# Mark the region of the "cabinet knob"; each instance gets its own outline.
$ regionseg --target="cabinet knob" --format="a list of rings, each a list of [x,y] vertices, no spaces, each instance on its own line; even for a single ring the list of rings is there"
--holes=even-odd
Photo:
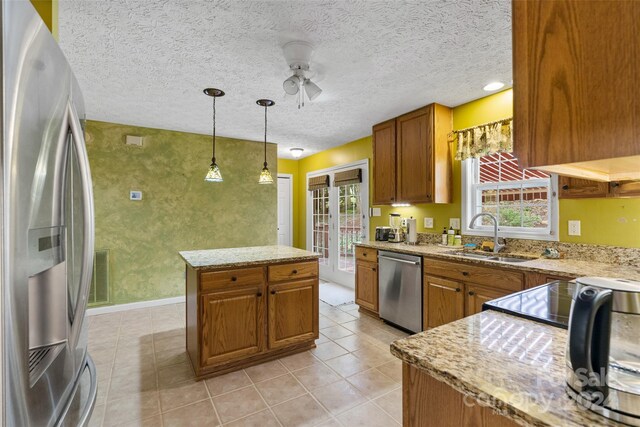
[[[263,294],[261,292],[257,293],[256,297],[257,296],[258,297],[262,297]]]
[[[474,296],[475,294],[475,292],[471,291],[469,291],[468,294],[470,296]]]
[[[270,293],[273,295],[277,294],[276,293],[275,289],[274,291],[273,289]]]
[[[236,276],[232,276],[231,279],[232,283],[233,282],[237,281],[237,277]]]
[[[372,271],[375,272],[376,270],[376,268],[372,268]]]
[[[569,185],[566,184],[562,186],[562,190],[566,190],[565,191],[569,189]]]
[[[611,182],[611,187],[615,188],[620,186],[620,183],[618,182]]]
[[[461,292],[461,289],[460,288],[456,288],[455,291],[457,292]]]
[[[298,272],[295,268],[292,272],[292,274],[297,274]]]
[[[367,255],[366,251],[364,254],[363,252],[363,256],[366,257]]]
[[[427,199],[431,199],[431,195],[429,194],[427,194]]]
[[[469,276],[469,272],[464,271],[462,272],[463,276]]]

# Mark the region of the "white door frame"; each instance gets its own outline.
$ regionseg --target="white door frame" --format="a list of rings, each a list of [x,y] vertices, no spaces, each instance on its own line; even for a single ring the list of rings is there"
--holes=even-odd
[[[369,163],[368,159],[362,159],[357,161],[314,171],[306,173],[306,178],[305,185],[308,185],[309,178],[316,176],[327,174],[332,174],[345,170],[356,168],[362,168],[363,186],[360,193],[367,196],[362,198],[364,204],[362,208],[364,219],[363,224],[365,229],[363,241],[368,241],[369,231]],[[352,277],[345,277],[347,273],[337,270],[337,261],[332,264],[331,269],[320,267],[320,277],[324,279],[350,287],[355,289],[355,279],[354,275],[348,275]],[[312,199],[311,192],[306,190],[306,246],[307,250],[312,251]],[[338,254],[334,252],[338,242],[332,243],[331,230],[330,232],[330,256],[336,257]],[[336,211],[333,203],[337,202],[336,197],[330,197],[330,212]],[[335,187],[333,182],[331,182],[330,192],[334,191]]]
[[[278,173],[277,178],[289,178],[289,208],[288,206],[289,214],[289,246],[293,246],[293,200],[294,196],[293,191],[293,174]]]

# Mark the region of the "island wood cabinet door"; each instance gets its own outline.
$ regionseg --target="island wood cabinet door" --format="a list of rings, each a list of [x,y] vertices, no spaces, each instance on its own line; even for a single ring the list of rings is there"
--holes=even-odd
[[[250,355],[262,352],[264,348],[264,321],[265,299],[262,286],[256,286],[236,290],[212,292],[201,296],[202,311],[201,324],[201,363],[206,366],[236,359],[241,359]]]
[[[373,150],[373,205],[390,204],[395,201],[396,193],[396,121],[393,119],[374,126],[372,130]]]
[[[476,285],[470,284],[466,284],[466,296],[467,300],[466,307],[466,316],[474,315],[481,312],[483,303],[508,295],[513,292],[496,289],[491,289]]]
[[[462,318],[465,316],[465,305],[464,284],[460,282],[427,275],[425,274],[423,284],[423,326],[425,329],[437,327]]]
[[[379,309],[378,302],[378,280],[377,263],[373,262],[356,261],[355,301],[358,305],[373,312],[378,313]]]
[[[284,347],[318,338],[319,334],[318,316],[319,304],[319,292],[317,278],[299,281],[269,285],[268,304],[268,342],[270,349]]]

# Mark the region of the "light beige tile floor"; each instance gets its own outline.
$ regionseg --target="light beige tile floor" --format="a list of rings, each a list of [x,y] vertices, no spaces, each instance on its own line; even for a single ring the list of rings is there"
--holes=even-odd
[[[359,313],[355,304],[333,307],[320,301],[320,338],[315,349],[203,381],[196,381],[185,351],[185,305],[178,304],[89,317],[89,349],[98,369],[99,386],[96,406],[91,421],[92,426],[265,426],[399,426],[401,422],[401,363],[389,353],[389,344],[406,334],[377,320]]]

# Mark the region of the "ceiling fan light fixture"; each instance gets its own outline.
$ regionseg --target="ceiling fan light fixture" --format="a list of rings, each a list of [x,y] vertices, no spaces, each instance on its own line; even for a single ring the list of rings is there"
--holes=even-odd
[[[294,95],[298,93],[300,84],[300,78],[296,75],[292,75],[283,82],[283,88],[285,92],[289,95]]]
[[[304,150],[301,148],[291,148],[290,151],[293,158],[300,158]]]
[[[304,85],[305,91],[310,101],[312,101],[316,99],[322,92],[322,90],[314,83],[309,79],[305,79],[304,81]]]

